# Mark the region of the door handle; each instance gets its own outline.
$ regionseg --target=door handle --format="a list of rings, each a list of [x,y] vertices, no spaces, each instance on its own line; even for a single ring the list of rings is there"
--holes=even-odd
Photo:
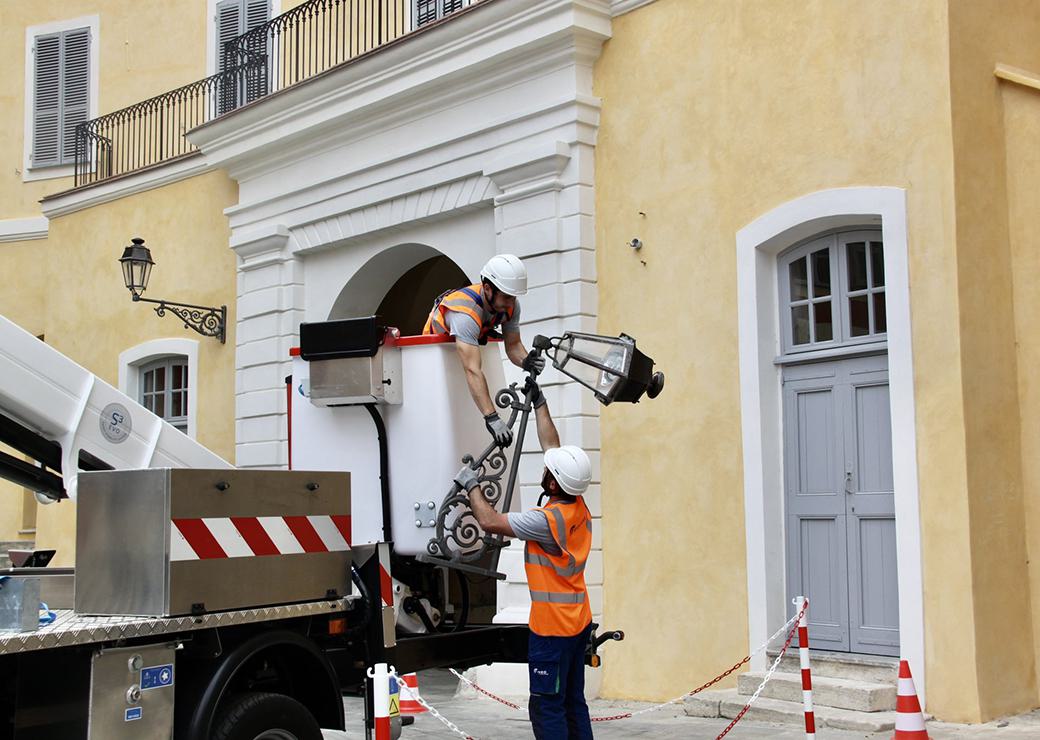
[[[846,471],[845,478],[845,490],[846,494],[850,494],[854,493],[853,489],[852,476],[852,471]]]

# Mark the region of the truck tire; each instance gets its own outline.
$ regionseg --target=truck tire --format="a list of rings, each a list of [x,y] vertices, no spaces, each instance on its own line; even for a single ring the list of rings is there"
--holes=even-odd
[[[322,740],[322,734],[317,722],[304,705],[292,698],[283,694],[255,692],[240,695],[232,699],[216,720],[211,740]]]

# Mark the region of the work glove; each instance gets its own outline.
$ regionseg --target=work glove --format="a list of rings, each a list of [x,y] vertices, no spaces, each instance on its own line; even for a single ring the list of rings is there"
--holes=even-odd
[[[465,464],[460,470],[453,481],[463,490],[469,492],[479,485],[477,471]]]
[[[523,389],[523,390],[526,395],[529,391],[533,409],[537,409],[546,404],[546,400],[540,387],[536,382],[529,378],[528,379]]]
[[[502,420],[497,412],[493,412],[484,417],[486,427],[495,440],[500,447],[507,447],[511,444],[513,436],[512,432],[506,424]]]
[[[546,362],[545,358],[539,350],[531,350],[521,363],[521,368],[525,371],[537,376],[544,370]]]

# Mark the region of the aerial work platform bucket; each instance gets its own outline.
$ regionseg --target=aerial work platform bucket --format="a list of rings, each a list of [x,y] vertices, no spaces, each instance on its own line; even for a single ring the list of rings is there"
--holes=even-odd
[[[301,327],[301,348],[294,350],[291,398],[291,456],[293,469],[342,470],[352,473],[352,541],[357,544],[383,540],[383,519],[377,431],[363,405],[374,409],[384,423],[388,452],[390,517],[395,553],[414,556],[424,552],[434,530],[437,511],[465,457],[486,447],[492,441],[472,400],[451,336],[400,337],[393,328],[375,332],[349,322],[372,321],[356,319],[324,323],[317,342],[308,348],[306,324]],[[484,373],[492,392],[505,385],[501,344],[494,341],[481,348]]]

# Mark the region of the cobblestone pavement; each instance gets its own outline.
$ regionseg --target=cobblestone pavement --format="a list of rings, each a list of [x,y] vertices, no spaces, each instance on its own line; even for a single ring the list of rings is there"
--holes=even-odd
[[[463,730],[479,740],[529,740],[532,736],[526,713],[516,711],[487,698],[457,695],[458,681],[448,671],[428,671],[420,674],[420,690],[423,698]],[[595,737],[602,740],[620,740],[624,738],[670,738],[696,740],[711,740],[728,725],[729,720],[686,717],[680,705],[676,705],[635,718],[593,725]],[[1031,713],[981,725],[957,725],[934,722],[928,723],[929,736],[934,740],[961,738],[986,738],[1015,740],[1040,737],[1040,710]],[[741,740],[772,738],[787,739],[804,738],[804,731],[800,727],[749,721],[744,719],[726,737]],[[458,737],[429,713],[416,718],[416,723],[403,729],[402,740],[445,740]],[[349,698],[345,700],[348,729],[346,733],[328,733],[328,740],[361,740],[365,737],[361,727],[361,699]],[[592,716],[612,715],[647,707],[646,703],[596,700],[589,704]],[[816,734],[820,740],[889,739],[893,733],[870,733],[843,731],[821,728]]]

